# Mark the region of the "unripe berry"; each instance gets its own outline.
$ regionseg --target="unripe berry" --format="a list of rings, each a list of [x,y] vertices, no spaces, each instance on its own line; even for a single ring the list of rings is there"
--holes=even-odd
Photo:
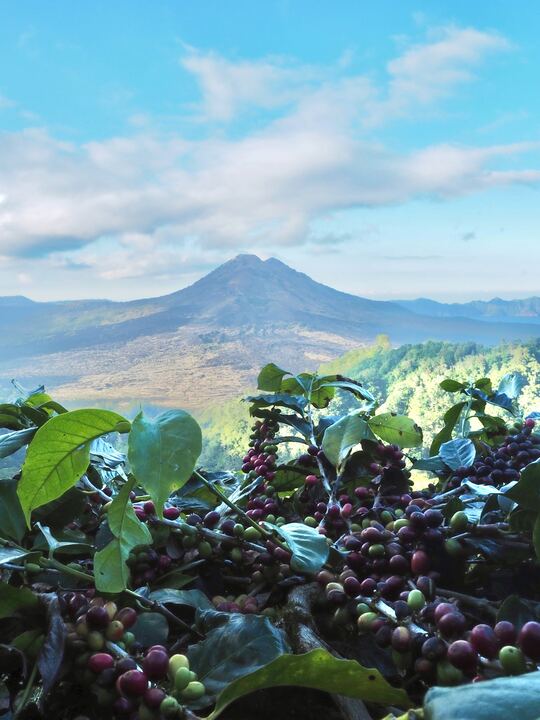
[[[188,701],[194,701],[199,699],[204,696],[206,691],[204,686],[201,682],[197,681],[191,681],[188,685],[181,693],[181,699]]]
[[[173,718],[179,715],[181,707],[177,700],[171,696],[166,696],[160,705],[160,714],[167,718]]]
[[[468,525],[468,519],[466,513],[463,511],[458,511],[453,514],[450,520],[449,525],[452,530],[457,533],[463,532],[467,529]]]
[[[499,653],[499,661],[504,671],[509,675],[518,675],[524,673],[526,670],[526,662],[522,651],[514,646],[511,645],[502,647]]]
[[[181,691],[185,689],[191,680],[191,671],[186,667],[179,667],[174,676],[174,686],[177,691]]]
[[[410,609],[414,612],[421,610],[426,604],[425,598],[422,592],[418,589],[414,589],[409,592],[407,603]]]
[[[118,620],[113,620],[106,629],[105,634],[107,639],[112,641],[117,642],[123,638],[124,632],[124,627],[122,623]]]
[[[365,612],[358,617],[357,622],[357,626],[360,632],[366,632],[370,630],[373,623],[378,617],[377,613],[373,612]]]
[[[92,631],[87,634],[86,641],[89,649],[96,652],[102,650],[105,645],[105,640],[103,634],[97,631]]]
[[[187,656],[180,654],[176,654],[171,656],[169,660],[169,667],[168,671],[171,678],[174,678],[176,673],[179,668],[185,668],[189,669],[189,661]]]

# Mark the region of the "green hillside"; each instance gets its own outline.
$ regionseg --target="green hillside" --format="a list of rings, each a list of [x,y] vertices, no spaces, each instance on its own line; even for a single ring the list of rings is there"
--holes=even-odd
[[[383,403],[384,409],[406,414],[412,417],[422,426],[427,444],[439,428],[440,418],[450,403],[449,395],[437,386],[443,378],[450,376],[458,380],[474,379],[488,375],[496,384],[503,375],[511,371],[520,371],[529,382],[521,397],[522,408],[527,412],[540,409],[540,339],[521,344],[504,344],[494,347],[486,347],[472,342],[462,343],[428,342],[391,349],[389,339],[381,335],[372,346],[350,351],[332,362],[322,365],[320,371],[326,373],[340,373],[360,381]],[[240,399],[235,399],[217,407],[211,408],[198,416],[206,436],[203,464],[220,468],[230,468],[236,466],[245,449],[245,437],[250,423],[247,404]],[[339,398],[334,406],[337,415],[347,410],[348,398]]]

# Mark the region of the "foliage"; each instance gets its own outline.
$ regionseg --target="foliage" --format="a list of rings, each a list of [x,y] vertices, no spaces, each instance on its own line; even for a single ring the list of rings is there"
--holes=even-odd
[[[200,426],[184,411],[168,411],[151,420],[140,413],[132,422],[106,409],[65,410],[40,388],[18,402],[0,406],[0,424],[8,431],[0,447],[5,458],[16,457],[25,443],[29,445],[22,471],[0,483],[0,688],[0,718],[136,718],[144,720],[245,717],[242,708],[251,695],[281,687],[279,717],[287,717],[288,686],[327,692],[339,706],[346,695],[356,714],[377,718],[423,707],[409,716],[439,719],[497,717],[516,706],[524,717],[536,717],[523,689],[537,683],[540,654],[540,441],[534,416],[526,417],[520,405],[528,386],[521,371],[506,372],[496,380],[440,378],[438,390],[454,404],[445,408],[430,458],[424,456],[422,429],[406,414],[381,405],[354,373],[343,375],[335,365],[323,372],[294,375],[270,363],[260,371],[258,394],[248,397],[250,422],[240,469],[216,473],[197,467],[202,447]],[[392,363],[391,352],[382,342],[379,349],[349,355],[348,362]],[[425,490],[413,489],[413,470],[429,471],[432,482]],[[119,432],[127,438],[127,455],[112,445]]]

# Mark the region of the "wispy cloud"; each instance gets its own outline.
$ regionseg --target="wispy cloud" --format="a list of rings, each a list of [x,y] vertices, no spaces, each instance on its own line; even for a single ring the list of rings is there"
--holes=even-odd
[[[517,183],[540,183],[540,169],[511,167],[514,157],[535,147],[521,142],[479,148],[437,143],[406,153],[385,147],[373,134],[375,127],[433,105],[473,78],[474,70],[488,52],[507,49],[508,43],[499,35],[451,27],[442,30],[423,44],[410,47],[388,64],[386,85],[378,88],[367,76],[347,74],[339,61],[334,68],[306,67],[280,59],[232,62],[213,54],[189,50],[181,62],[201,85],[200,116],[224,125],[248,108],[282,109],[258,127],[239,136],[220,132],[193,141],[178,133],[162,135],[143,124],[136,134],[79,145],[53,138],[45,129],[0,134],[0,256],[52,256],[55,263],[89,267],[106,279],[162,274],[194,262],[205,266],[221,249],[256,250],[310,243],[323,246],[344,241],[343,235],[313,234],[313,222],[337,210],[393,205],[424,197],[441,200]]]

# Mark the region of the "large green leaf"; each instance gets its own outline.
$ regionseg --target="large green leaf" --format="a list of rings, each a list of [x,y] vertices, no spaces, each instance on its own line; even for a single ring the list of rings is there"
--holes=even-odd
[[[196,589],[190,590],[181,590],[169,588],[163,588],[149,593],[148,597],[149,599],[164,605],[170,604],[175,605],[183,605],[204,610],[214,608],[214,606],[205,594],[201,591]]]
[[[71,487],[84,473],[89,463],[89,447],[91,440],[114,431],[126,431],[129,426],[128,421],[116,413],[105,410],[82,409],[65,413],[51,418],[38,430],[28,449],[18,490],[19,498],[28,526],[32,510],[59,497]]]
[[[318,572],[327,560],[329,553],[329,546],[325,536],[320,534],[316,529],[299,522],[294,522],[278,526],[265,522],[265,526],[270,527],[278,533],[286,542],[292,554],[291,567],[294,571],[309,574],[314,574]]]
[[[17,480],[13,479],[0,480],[0,536],[7,537],[19,543],[22,539],[26,530],[26,524],[17,493]]]
[[[466,384],[455,380],[450,378],[447,378],[438,384],[440,388],[447,392],[453,393],[465,390],[467,386]]]
[[[273,363],[269,363],[262,368],[257,379],[257,388],[264,391],[271,392],[280,392],[282,380],[285,375],[290,374],[289,372],[280,368]]]
[[[444,443],[440,447],[439,455],[446,465],[453,470],[455,470],[460,467],[470,467],[474,462],[476,454],[476,449],[473,442],[467,438],[457,438]]]
[[[275,627],[268,618],[257,615],[245,615],[233,612],[228,618],[226,623],[209,631],[201,642],[190,646],[187,653],[190,661],[190,666],[197,674],[210,696],[215,696],[233,681],[266,665],[277,657],[291,651],[283,632]]]
[[[385,442],[397,445],[402,448],[416,447],[422,444],[422,430],[411,418],[393,413],[383,413],[370,418],[368,422],[369,426],[374,433]]]
[[[147,526],[139,521],[134,512],[129,496],[135,482],[134,478],[125,484],[110,506],[108,513],[108,522],[109,528],[114,537],[104,548],[96,552],[94,558],[94,571],[96,588],[103,592],[115,593],[123,591],[127,586],[129,578],[129,571],[126,562],[131,550],[140,545],[149,545],[152,541],[152,536]]]
[[[37,609],[39,602],[37,597],[30,589],[23,587],[16,587],[0,581],[0,618],[12,617],[18,611],[22,610]]]
[[[134,419],[129,437],[128,457],[132,470],[139,482],[151,496],[155,504],[157,512],[161,517],[164,503],[173,491],[180,489],[190,478],[202,449],[202,436],[200,426],[189,413],[181,410],[171,410],[160,415],[153,420],[145,418],[142,412]]]
[[[218,696],[215,708],[207,720],[214,720],[223,712],[226,707],[239,698],[258,690],[275,687],[290,686],[310,688],[361,699],[369,702],[406,707],[410,704],[405,691],[392,687],[376,669],[364,667],[355,661],[338,659],[322,648],[300,655],[283,655],[256,671],[234,681]]]
[[[430,448],[430,455],[436,455],[439,451],[441,444],[452,439],[453,431],[459,419],[464,408],[467,404],[467,401],[463,401],[456,404],[447,410],[443,417],[443,428],[435,435]]]
[[[0,458],[4,458],[14,453],[22,447],[28,444],[36,433],[36,428],[28,428],[5,434],[0,436]]]
[[[323,436],[322,449],[329,461],[337,467],[346,459],[353,447],[365,439],[376,439],[366,420],[359,416],[359,414],[350,414],[342,418],[327,428]]]
[[[424,704],[425,720],[506,720],[510,717],[522,720],[538,720],[540,708],[538,699],[540,695],[540,671],[514,677],[504,677],[452,688],[435,687],[428,691]]]
[[[506,395],[510,400],[514,400],[518,398],[522,390],[528,383],[527,378],[519,372],[515,371],[507,374],[502,378],[497,389],[497,393]]]
[[[286,407],[298,413],[303,414],[307,402],[306,398],[300,396],[292,395],[285,393],[275,393],[271,394],[264,394],[253,396],[248,396],[245,400],[253,404],[253,408],[280,407]]]
[[[540,459],[528,464],[521,472],[520,480],[509,490],[504,494],[509,498],[517,503],[522,508],[540,512]]]

